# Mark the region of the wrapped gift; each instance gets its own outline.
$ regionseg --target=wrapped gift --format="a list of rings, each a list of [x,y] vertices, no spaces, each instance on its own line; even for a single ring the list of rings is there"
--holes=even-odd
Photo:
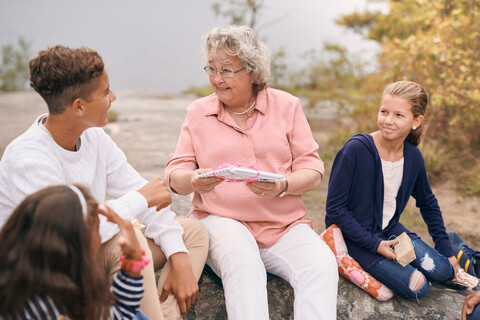
[[[410,238],[404,231],[403,233],[398,236],[399,241],[395,246],[394,244],[394,249],[396,257],[395,256],[395,261],[401,265],[404,266],[408,265],[411,262],[416,259],[416,257],[411,239]]]

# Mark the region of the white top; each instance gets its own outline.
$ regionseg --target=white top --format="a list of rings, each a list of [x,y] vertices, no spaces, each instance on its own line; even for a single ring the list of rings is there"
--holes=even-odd
[[[10,143],[7,147],[0,162],[0,228],[4,225],[9,216],[20,202],[28,195],[48,186],[75,183],[88,187],[96,201],[101,204],[108,200],[108,204],[121,216],[126,219],[131,220],[136,217],[146,226],[145,236],[153,239],[157,245],[161,246],[167,258],[174,253],[187,251],[182,238],[183,230],[175,218],[175,213],[168,207],[158,212],[153,208],[149,208],[146,199],[136,191],[147,183],[127,161],[125,154],[101,128],[90,128],[84,131],[80,137],[81,143],[76,145],[81,147],[74,152],[63,149],[55,142],[50,133],[42,124],[47,114],[38,117],[28,130]],[[100,232],[103,243],[112,238],[119,230],[117,225],[106,221],[104,216],[100,214]]]
[[[382,165],[382,169],[384,180],[384,192],[383,213],[382,230],[386,228],[394,215],[396,208],[396,198],[400,187],[402,182],[403,174],[404,162],[404,158],[397,161],[392,162],[381,159]]]

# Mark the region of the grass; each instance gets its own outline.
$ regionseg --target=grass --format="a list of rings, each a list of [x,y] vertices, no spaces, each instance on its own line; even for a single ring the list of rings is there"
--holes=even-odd
[[[185,90],[184,93],[189,94],[194,94],[200,96],[200,97],[207,96],[213,93],[214,92],[210,85],[205,85],[207,86],[199,87],[191,87]]]
[[[461,184],[461,190],[464,195],[469,196],[480,196],[480,164],[473,169],[466,173],[464,176],[463,182]]]
[[[108,113],[107,118],[108,123],[113,123],[117,121],[118,119],[118,113],[115,111],[110,110]]]
[[[428,232],[428,228],[421,215],[418,208],[415,207],[415,199],[411,198],[401,215],[399,222],[403,225],[409,230],[415,233],[422,238],[422,240],[431,245],[433,244]]]

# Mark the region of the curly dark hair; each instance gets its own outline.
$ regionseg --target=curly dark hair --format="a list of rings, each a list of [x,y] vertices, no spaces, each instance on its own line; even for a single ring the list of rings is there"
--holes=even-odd
[[[404,99],[411,103],[412,107],[412,112],[415,118],[420,115],[424,116],[429,102],[429,98],[424,88],[420,85],[414,82],[410,81],[398,81],[388,85],[384,90],[382,98],[386,95],[396,96]],[[413,145],[418,146],[420,142],[423,129],[423,122],[417,129],[412,129],[406,139],[408,141],[412,143]]]
[[[25,306],[28,299],[35,296],[49,296],[60,310],[71,319],[106,319],[109,315],[109,308],[114,302],[114,298],[109,289],[105,274],[101,272],[91,254],[91,234],[98,225],[97,203],[84,188],[77,186],[83,193],[87,202],[88,211],[87,216],[83,218],[82,207],[77,194],[67,186],[53,186],[41,190],[27,197],[14,211],[7,221],[0,233],[0,315],[7,319],[17,319]]]
[[[30,72],[30,84],[32,88],[40,94],[47,104],[50,114],[61,114],[76,98],[81,98],[89,101],[90,97],[92,93],[98,85],[98,81],[104,70],[104,64],[102,58],[95,50],[85,47],[75,49],[59,45],[44,50],[39,52],[37,56],[30,60],[29,64]]]

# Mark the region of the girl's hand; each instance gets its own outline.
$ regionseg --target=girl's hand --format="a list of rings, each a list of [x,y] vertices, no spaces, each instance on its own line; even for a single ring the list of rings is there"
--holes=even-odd
[[[205,193],[209,192],[215,188],[217,186],[224,181],[224,179],[217,177],[202,178],[198,178],[199,174],[207,173],[213,171],[212,169],[198,169],[192,172],[192,174],[191,183],[193,187],[194,191],[201,193]]]
[[[122,218],[106,204],[98,206],[98,212],[106,217],[107,221],[115,223],[119,226],[120,230],[120,234],[118,242],[121,248],[123,254],[125,255],[126,259],[138,261],[142,261],[142,253],[140,245],[137,238],[135,234],[134,228],[131,221]]]
[[[286,180],[281,180],[283,181],[269,182],[248,182],[246,185],[251,191],[252,192],[260,197],[267,198],[273,198],[280,194],[285,188]]]
[[[392,260],[395,259],[395,252],[393,248],[390,248],[394,245],[396,244],[400,241],[397,237],[396,239],[387,241],[388,240],[385,240],[381,241],[377,249],[377,253],[383,256],[388,259]]]

